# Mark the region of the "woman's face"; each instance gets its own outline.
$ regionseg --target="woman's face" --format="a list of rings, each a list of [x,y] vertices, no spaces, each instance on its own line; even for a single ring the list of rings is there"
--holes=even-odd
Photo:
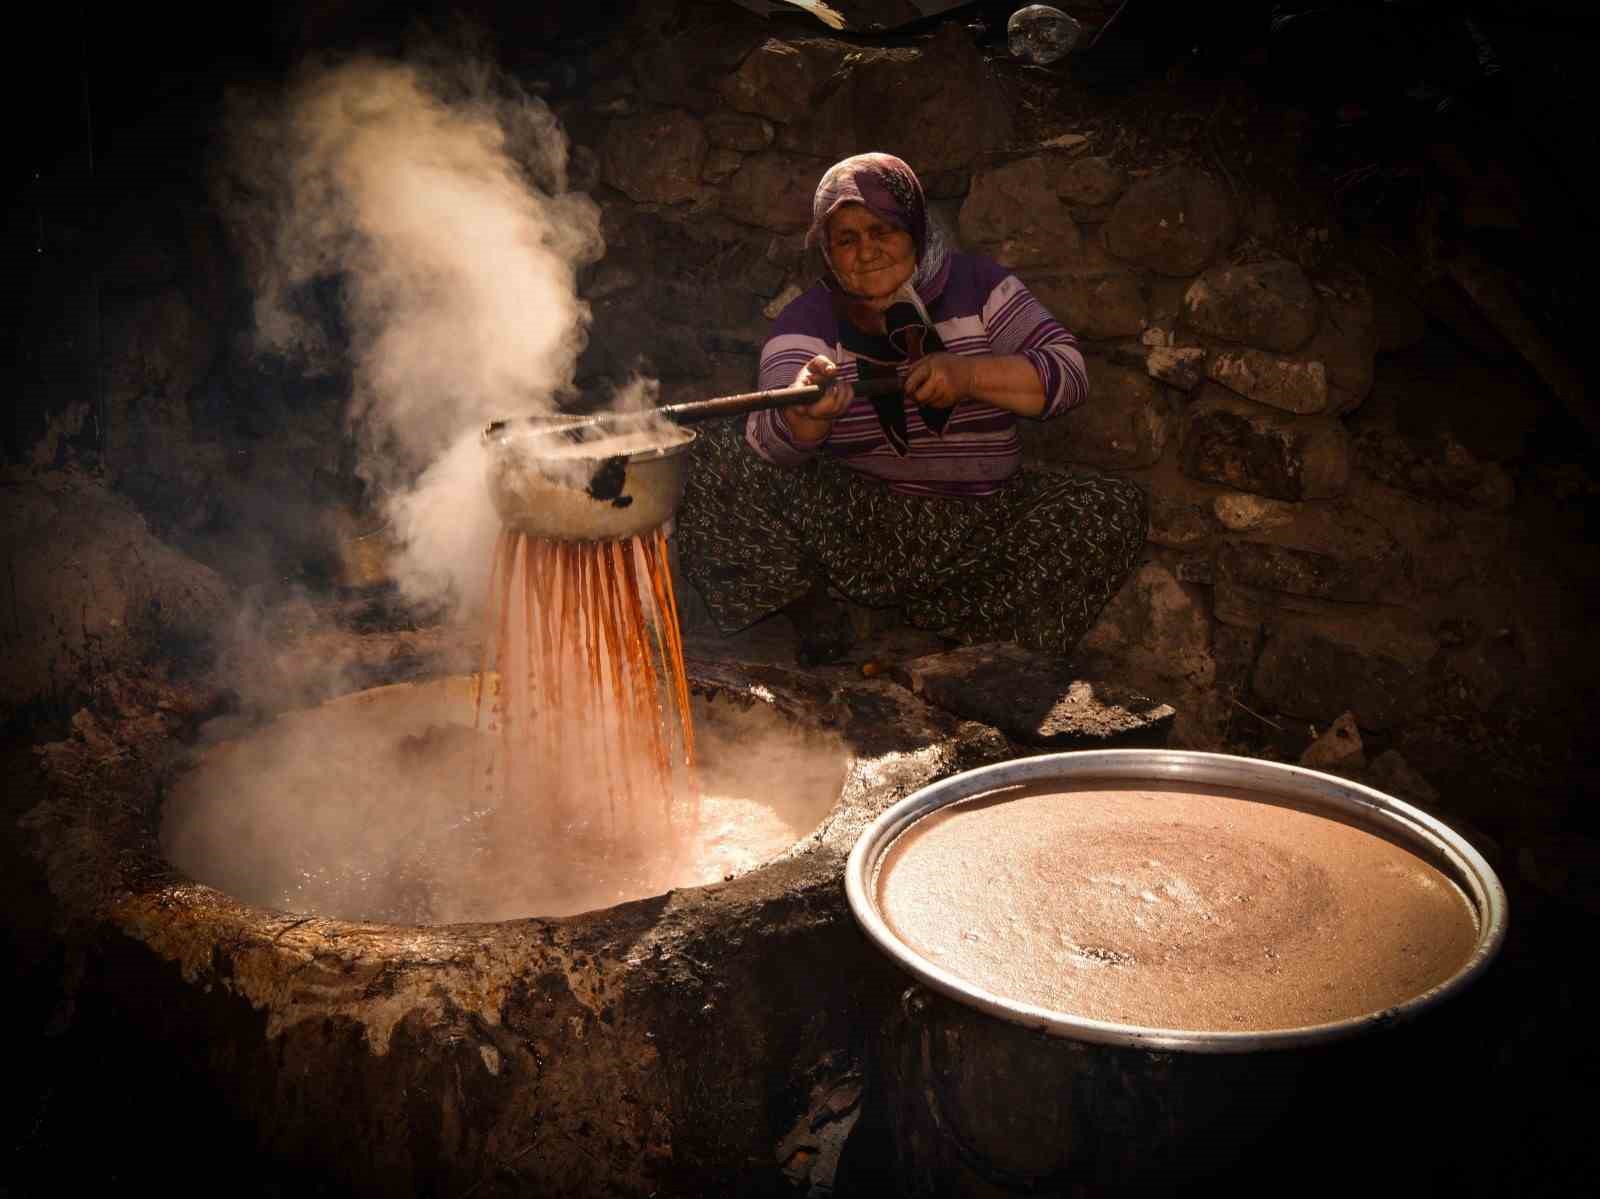
[[[829,216],[826,230],[829,261],[841,285],[851,294],[871,300],[883,300],[893,295],[912,275],[916,266],[914,244],[910,234],[886,221],[860,203],[848,203],[838,208]]]

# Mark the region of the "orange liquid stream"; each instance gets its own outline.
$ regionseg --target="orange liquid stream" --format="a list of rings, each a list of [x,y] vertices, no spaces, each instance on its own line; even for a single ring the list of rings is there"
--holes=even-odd
[[[499,839],[576,839],[605,852],[654,849],[691,831],[699,815],[688,685],[664,531],[658,530],[620,542],[557,542],[503,528],[491,564],[489,609],[475,726],[497,734],[492,761],[475,765],[475,775],[499,822]]]

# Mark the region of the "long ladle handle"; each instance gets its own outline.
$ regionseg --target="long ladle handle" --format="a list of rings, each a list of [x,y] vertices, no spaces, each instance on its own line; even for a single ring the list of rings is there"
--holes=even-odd
[[[657,414],[680,424],[690,424],[712,419],[738,415],[760,410],[774,409],[812,402],[824,395],[825,387],[818,385],[797,385],[788,387],[726,396],[665,406],[656,410]],[[902,387],[902,381],[897,376],[853,381],[855,395],[870,397],[898,393]]]

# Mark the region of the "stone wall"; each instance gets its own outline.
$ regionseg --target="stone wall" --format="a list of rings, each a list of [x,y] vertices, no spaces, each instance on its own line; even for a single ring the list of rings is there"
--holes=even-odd
[[[1379,371],[1378,354],[1417,342],[1427,327],[1403,298],[1376,288],[1325,230],[1282,228],[1279,197],[1253,193],[1197,155],[1124,152],[1092,120],[1074,130],[1061,101],[1054,125],[1021,99],[1032,77],[1002,56],[985,55],[956,23],[898,46],[788,33],[694,5],[649,7],[591,63],[596,87],[558,106],[605,215],[609,254],[586,280],[596,319],[585,370],[592,380],[638,368],[660,374],[667,402],[750,387],[767,321],[816,276],[800,244],[814,182],[832,159],[869,148],[897,152],[920,171],[936,209],[963,245],[1012,266],[1082,340],[1093,388],[1090,403],[1058,421],[1023,427],[1026,456],[1035,467],[1117,471],[1149,489],[1152,515],[1148,558],[1081,646],[1080,667],[1172,699],[1179,707],[1178,743],[1295,754],[1344,712],[1381,744],[1402,746],[1448,775],[1449,753],[1407,734],[1444,718],[1484,719],[1562,673],[1540,624],[1564,609],[1559,595],[1529,606],[1509,582],[1538,572],[1516,558],[1515,488],[1507,469],[1443,431],[1406,429],[1404,394],[1363,412]]]

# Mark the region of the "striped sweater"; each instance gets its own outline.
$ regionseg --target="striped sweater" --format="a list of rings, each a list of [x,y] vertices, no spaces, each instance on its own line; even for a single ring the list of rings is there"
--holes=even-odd
[[[777,410],[752,413],[746,420],[746,441],[758,455],[778,465],[799,465],[820,451],[905,493],[970,497],[991,494],[1020,467],[1020,453],[1015,413],[972,399],[958,401],[941,435],[928,429],[913,401],[905,397],[910,453],[901,457],[890,445],[870,401],[859,397],[835,422],[823,441],[796,439]],[[1075,340],[1013,274],[984,257],[952,252],[948,283],[927,309],[948,352],[971,355],[1023,355],[1032,363],[1043,384],[1046,402],[1038,420],[1051,418],[1081,403],[1087,396],[1087,377]],[[821,353],[840,364],[840,377],[851,381],[858,376],[856,358],[842,348],[829,292],[820,282],[788,305],[778,317],[761,356],[759,387],[790,386],[807,362]]]

